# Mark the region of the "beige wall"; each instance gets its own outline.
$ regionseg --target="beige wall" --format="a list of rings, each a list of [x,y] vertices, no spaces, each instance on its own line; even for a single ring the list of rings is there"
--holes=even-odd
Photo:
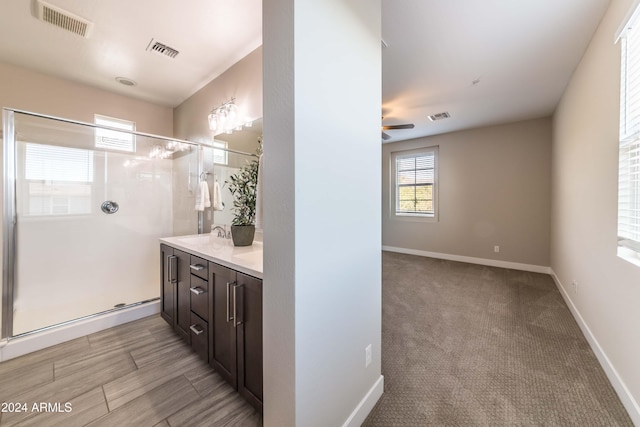
[[[175,137],[203,143],[212,141],[213,134],[208,127],[207,117],[211,110],[234,97],[243,115],[251,121],[262,117],[262,47],[259,47],[190,97],[174,110],[174,123]]]
[[[551,138],[551,119],[546,118],[496,126],[486,127],[382,145],[383,177],[383,210],[382,215],[383,245],[413,250],[542,266],[549,266]],[[390,152],[438,145],[439,217],[438,222],[413,222],[390,218]],[[500,245],[500,253],[494,253],[494,245]]]
[[[169,136],[173,136],[173,109],[157,105],[54,77],[0,62],[0,106],[25,110],[87,122],[94,122],[94,114],[98,114],[135,121],[137,131]]]
[[[637,404],[640,400],[640,332],[640,269],[616,256],[619,102],[620,70],[620,44],[614,45],[614,35],[633,0],[613,0],[564,94],[554,116],[553,149],[551,266],[573,305],[615,371],[635,402],[635,422],[640,423]],[[570,290],[573,279],[578,282],[578,293]],[[623,397],[629,409],[630,399]]]

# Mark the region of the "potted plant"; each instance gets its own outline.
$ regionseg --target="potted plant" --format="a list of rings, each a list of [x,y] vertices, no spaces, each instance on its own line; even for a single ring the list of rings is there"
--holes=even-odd
[[[230,176],[228,181],[226,181],[234,198],[233,205],[234,216],[231,227],[232,238],[235,246],[250,246],[253,242],[255,231],[256,199],[256,193],[259,163],[257,159],[246,163],[238,172]]]

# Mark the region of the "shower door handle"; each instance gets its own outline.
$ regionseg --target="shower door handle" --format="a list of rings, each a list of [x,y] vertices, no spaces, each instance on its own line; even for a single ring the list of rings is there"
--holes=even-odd
[[[177,256],[172,255],[168,257],[169,267],[169,282],[172,283],[176,283],[177,281],[176,273],[177,269]]]

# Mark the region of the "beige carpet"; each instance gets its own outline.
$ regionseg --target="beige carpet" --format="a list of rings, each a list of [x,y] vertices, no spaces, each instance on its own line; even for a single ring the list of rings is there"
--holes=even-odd
[[[558,291],[551,277],[546,275],[384,252],[383,257],[382,372],[385,377],[385,392],[365,422],[365,426],[568,426],[633,426],[628,416]]]

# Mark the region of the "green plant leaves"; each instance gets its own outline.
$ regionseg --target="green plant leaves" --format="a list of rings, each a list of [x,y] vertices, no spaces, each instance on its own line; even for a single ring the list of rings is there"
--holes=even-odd
[[[234,198],[233,206],[234,216],[232,221],[232,225],[253,225],[255,221],[256,205],[256,193],[259,163],[258,160],[253,160],[242,167],[237,173],[230,176],[228,181],[226,181]]]

